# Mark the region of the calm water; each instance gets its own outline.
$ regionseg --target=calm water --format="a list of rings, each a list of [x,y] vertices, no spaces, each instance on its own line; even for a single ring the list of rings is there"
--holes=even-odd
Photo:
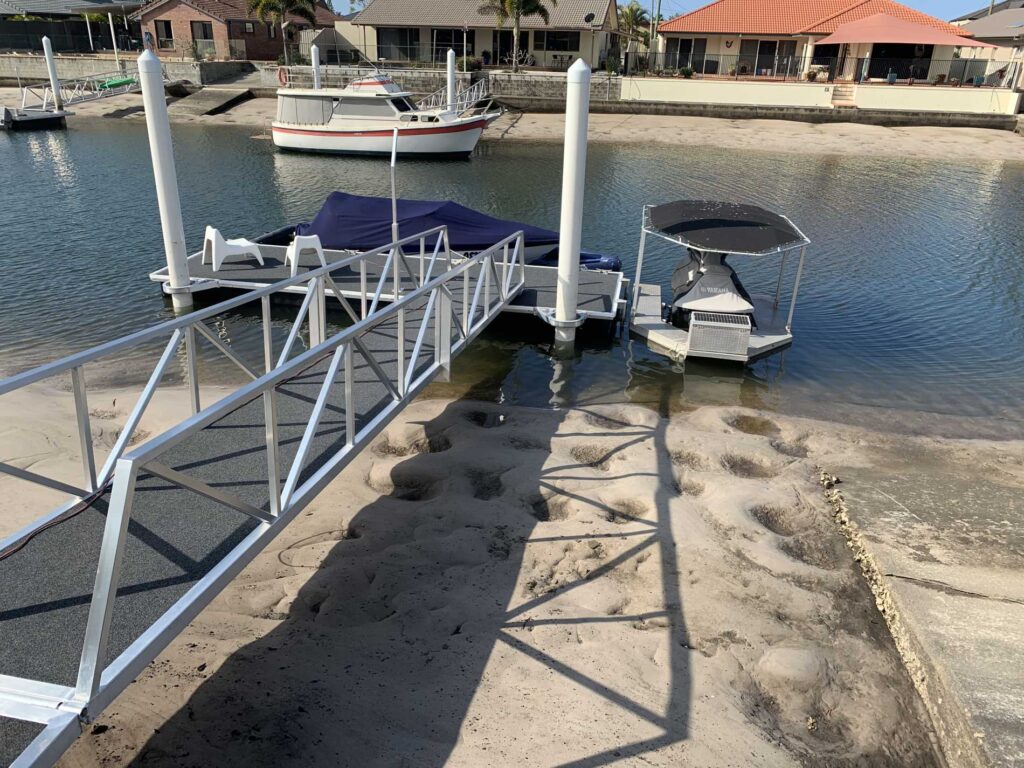
[[[629,340],[590,336],[572,361],[555,361],[548,353],[549,333],[511,319],[459,359],[457,384],[480,395],[531,404],[629,398],[669,409],[695,403],[739,403],[797,413],[969,435],[1018,434],[1024,409],[1024,164],[795,155],[725,150],[594,145],[589,157],[584,246],[622,256],[630,271],[636,257],[641,205],[684,197],[718,198],[757,203],[787,213],[813,240],[798,305],[794,347],[747,369],[689,361],[684,370]],[[119,121],[75,119],[67,133],[0,134],[0,249],[0,375],[12,373],[169,317],[168,308],[145,274],[163,263],[160,234],[144,127]],[[387,167],[381,161],[278,154],[268,141],[251,139],[252,129],[177,125],[173,131],[189,249],[198,249],[205,224],[215,224],[229,236],[252,235],[313,215],[330,190],[387,195]],[[400,193],[407,197],[448,198],[500,216],[557,227],[561,149],[557,145],[510,143],[484,147],[471,162],[403,162],[399,169]],[[735,260],[742,277],[752,291],[772,287],[777,264]],[[662,264],[645,271],[645,279],[666,283],[672,260],[666,249]]]

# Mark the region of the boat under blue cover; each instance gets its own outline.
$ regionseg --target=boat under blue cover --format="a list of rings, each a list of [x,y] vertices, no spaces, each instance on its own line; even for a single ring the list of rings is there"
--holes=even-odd
[[[447,225],[450,247],[457,252],[479,252],[519,230],[524,232],[528,264],[557,264],[558,232],[516,222],[498,219],[450,201],[435,201],[399,199],[397,205],[399,237],[407,237],[443,225]],[[390,198],[353,195],[336,191],[331,194],[313,220],[280,230],[259,239],[263,242],[273,242],[292,233],[299,235],[317,235],[326,249],[364,251],[391,243],[392,210]],[[580,261],[583,268],[621,271],[621,259],[583,251]]]

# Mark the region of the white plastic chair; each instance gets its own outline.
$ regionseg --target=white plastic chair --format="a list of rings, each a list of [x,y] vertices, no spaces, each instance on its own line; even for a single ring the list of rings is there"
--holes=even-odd
[[[225,239],[218,229],[207,225],[204,240],[201,263],[206,264],[208,260],[212,263],[213,271],[219,271],[227,258],[235,256],[253,256],[261,266],[265,264],[257,244],[244,238],[230,239]]]
[[[321,265],[326,267],[327,263],[321,242],[317,235],[310,236],[295,236],[293,242],[287,247],[285,261],[286,266],[290,265],[290,276],[296,276],[300,257],[304,253],[316,252]]]

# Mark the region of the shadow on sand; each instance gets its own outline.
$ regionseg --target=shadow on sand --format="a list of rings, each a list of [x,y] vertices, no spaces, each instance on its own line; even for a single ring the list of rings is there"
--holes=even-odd
[[[508,728],[501,711],[469,716],[472,701],[484,691],[521,720],[524,693],[506,676],[497,684],[490,670],[495,658],[542,665],[548,674],[562,677],[555,690],[568,693],[567,708],[583,694],[624,720],[611,746],[606,732],[589,747],[586,733],[566,749],[558,722],[537,722],[532,731],[515,734],[520,741],[533,741],[540,755],[551,745],[560,765],[600,766],[687,739],[691,684],[682,602],[668,508],[677,492],[661,419],[652,427],[618,422],[595,409],[587,419],[593,430],[584,435],[559,434],[559,447],[552,442],[567,412],[505,411],[493,404],[456,401],[418,427],[417,437],[405,439],[393,428],[373,446],[373,468],[362,478],[351,467],[334,485],[367,483],[382,495],[345,522],[335,510],[321,508],[324,532],[294,542],[278,553],[282,575],[312,571],[285,614],[266,614],[282,623],[230,656],[138,752],[134,765],[205,765],[219,749],[219,766],[443,766],[461,741],[472,748],[462,754],[462,764],[503,765]],[[556,540],[583,547],[612,535],[576,525],[571,536],[550,535],[549,521],[563,519],[564,500],[606,508],[596,496],[600,483],[565,491],[560,482],[588,469],[589,464],[557,461],[551,451],[615,438],[615,451],[645,440],[658,458],[655,510],[613,535],[623,545],[585,574],[538,591],[524,586],[534,547]],[[527,621],[565,626],[654,620],[668,635],[668,697],[654,710],[601,679],[600,668],[538,647],[522,628]],[[560,609],[544,612],[558,597],[606,578],[644,552],[661,556],[661,609],[638,616],[598,614],[566,617]]]

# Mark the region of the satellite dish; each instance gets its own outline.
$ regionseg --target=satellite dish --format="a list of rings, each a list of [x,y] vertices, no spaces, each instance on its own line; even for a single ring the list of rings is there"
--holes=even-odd
[[[595,17],[595,14],[591,12],[587,14],[584,18],[584,22],[588,24],[592,23]]]

